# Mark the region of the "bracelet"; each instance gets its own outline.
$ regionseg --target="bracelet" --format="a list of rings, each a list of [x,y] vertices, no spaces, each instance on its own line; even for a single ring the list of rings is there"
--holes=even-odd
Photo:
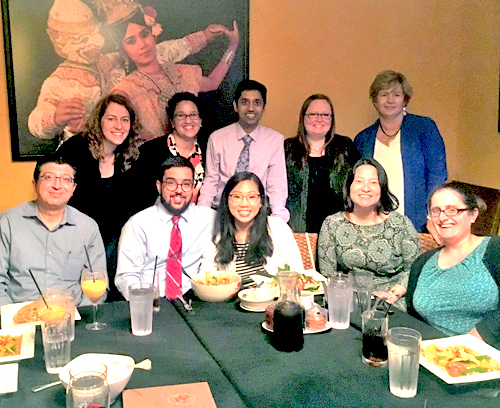
[[[402,295],[395,289],[391,289],[389,292],[391,293],[399,299],[399,297]]]
[[[233,62],[235,57],[235,53],[234,51],[226,50],[221,59],[221,62],[224,62],[230,66]]]

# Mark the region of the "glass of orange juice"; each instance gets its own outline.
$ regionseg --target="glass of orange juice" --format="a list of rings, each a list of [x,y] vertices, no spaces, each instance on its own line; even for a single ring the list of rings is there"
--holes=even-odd
[[[66,311],[70,313],[71,317],[70,323],[71,323],[70,337],[70,341],[74,341],[75,319],[75,305],[72,296],[64,292],[63,290],[55,288],[47,288],[43,293],[43,300],[41,296],[38,300],[38,314],[40,317],[44,314],[51,311],[54,312],[64,312]]]
[[[86,330],[102,330],[106,325],[107,323],[97,322],[97,303],[105,293],[107,288],[107,274],[105,270],[99,269],[84,269],[82,273],[81,282],[82,290],[84,294],[93,304],[93,322],[86,325]]]

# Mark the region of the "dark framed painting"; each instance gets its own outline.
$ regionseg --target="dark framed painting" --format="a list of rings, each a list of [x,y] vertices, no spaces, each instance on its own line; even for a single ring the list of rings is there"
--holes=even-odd
[[[30,161],[56,150],[62,136],[56,132],[44,132],[47,122],[54,127],[54,121],[29,119],[36,107],[42,86],[61,64],[73,63],[61,56],[61,43],[57,52],[53,34],[49,39],[48,29],[49,11],[59,3],[57,29],[67,24],[73,25],[81,23],[82,15],[89,19],[94,13],[101,24],[98,29],[98,34],[106,30],[106,21],[103,17],[103,4],[112,7],[120,3],[131,6],[132,0],[2,0],[2,13],[12,151],[12,160],[17,161]],[[204,107],[203,128],[200,144],[205,144],[210,132],[236,120],[232,105],[232,99],[237,83],[248,76],[249,55],[248,50],[249,15],[249,0],[140,0],[140,4],[143,9],[149,6],[157,12],[156,21],[163,29],[157,37],[157,44],[172,39],[180,39],[190,34],[205,30],[211,24],[220,24],[232,30],[235,20],[239,30],[239,44],[231,66],[222,83],[215,91],[199,93]],[[180,63],[200,66],[203,74],[208,75],[221,60],[228,57],[225,51],[229,43],[228,36],[221,34],[213,38],[199,50],[183,59]],[[114,53],[118,47],[110,42],[109,37],[102,33],[103,42],[99,52],[103,55]],[[136,69],[134,65],[127,67],[130,71]],[[59,37],[56,41],[60,42],[67,39]],[[64,95],[64,84],[63,89],[58,92]]]

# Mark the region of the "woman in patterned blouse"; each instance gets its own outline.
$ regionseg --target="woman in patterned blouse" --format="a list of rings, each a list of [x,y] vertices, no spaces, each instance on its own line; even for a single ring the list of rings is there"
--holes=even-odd
[[[346,179],[343,190],[344,204],[345,211],[327,217],[322,226],[318,242],[318,253],[321,272],[325,275],[339,271],[346,273],[353,271],[368,271],[374,274],[373,287],[375,296],[386,297],[388,302],[393,303],[402,310],[406,309],[404,301],[400,299],[405,293],[411,265],[420,253],[420,241],[417,233],[410,220],[396,211],[398,204],[396,197],[389,191],[387,176],[382,166],[375,159],[361,159],[355,165]]]
[[[197,140],[202,124],[202,114],[203,108],[198,97],[188,92],[181,92],[174,95],[170,101],[167,112],[172,132],[166,136],[148,141],[140,147],[140,155],[135,168],[137,177],[136,187],[142,190],[137,195],[137,212],[152,205],[158,196],[155,181],[161,168],[162,163],[169,157],[180,156],[187,158],[195,168],[194,181],[194,191],[192,202],[197,202],[198,193],[204,178],[204,170],[202,152]]]

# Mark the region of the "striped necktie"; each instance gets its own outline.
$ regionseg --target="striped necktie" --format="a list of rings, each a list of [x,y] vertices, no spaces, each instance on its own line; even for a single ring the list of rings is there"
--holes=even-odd
[[[182,263],[182,241],[181,232],[178,223],[181,216],[177,215],[172,217],[173,226],[171,231],[169,252],[166,267],[167,271],[166,288],[166,294],[169,299],[175,299],[182,294],[181,286],[182,282],[181,261]]]

